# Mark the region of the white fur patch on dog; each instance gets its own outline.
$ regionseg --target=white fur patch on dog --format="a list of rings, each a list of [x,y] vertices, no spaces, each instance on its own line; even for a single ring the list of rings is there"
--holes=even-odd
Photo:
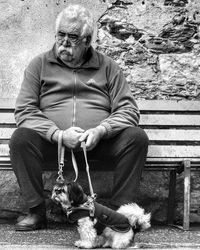
[[[130,244],[134,236],[134,233],[132,229],[131,228],[128,232],[124,233],[117,232],[112,230],[112,229],[108,227],[107,226],[103,232],[104,238],[105,236],[105,241],[106,241],[103,246],[104,248],[106,247],[110,247],[116,249],[116,248],[119,249],[127,248]]]
[[[145,215],[144,209],[139,206],[135,203],[131,203],[123,205],[116,211],[124,215],[128,218],[129,222],[133,228],[139,226],[141,231],[148,229],[151,225],[150,223],[151,215],[150,213],[146,213]]]
[[[78,220],[78,231],[80,236],[80,240],[79,240],[75,242],[75,246],[79,247],[80,248],[93,248],[93,247],[95,244],[96,239],[97,235],[96,230],[95,230],[93,221],[88,217],[85,217]]]

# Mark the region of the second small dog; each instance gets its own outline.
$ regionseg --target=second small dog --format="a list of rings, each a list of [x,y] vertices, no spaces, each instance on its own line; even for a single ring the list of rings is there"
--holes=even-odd
[[[133,242],[135,233],[139,231],[144,231],[150,227],[150,213],[144,213],[144,210],[135,203],[126,204],[121,206],[117,211],[110,209],[94,201],[90,197],[85,194],[82,188],[78,183],[74,182],[75,183],[68,183],[58,184],[54,186],[52,193],[52,200],[61,205],[69,220],[73,221],[71,222],[77,221],[78,225],[78,231],[81,239],[75,242],[75,246],[82,248],[95,248],[100,247],[123,248],[127,248]],[[99,236],[97,232],[98,225],[104,226],[102,232]]]

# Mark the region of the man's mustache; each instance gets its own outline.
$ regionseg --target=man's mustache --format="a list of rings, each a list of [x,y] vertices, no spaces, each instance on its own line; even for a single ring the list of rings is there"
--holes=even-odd
[[[71,56],[73,53],[72,54],[72,49],[71,48],[67,48],[61,47],[63,48],[59,48],[58,51],[60,53],[64,53]]]

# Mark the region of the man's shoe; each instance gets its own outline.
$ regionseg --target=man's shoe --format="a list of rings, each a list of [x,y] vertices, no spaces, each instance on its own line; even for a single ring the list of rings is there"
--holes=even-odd
[[[46,216],[43,216],[43,217],[37,214],[30,213],[26,216],[15,225],[15,230],[18,231],[30,231],[34,230],[45,229],[47,227],[47,223]]]

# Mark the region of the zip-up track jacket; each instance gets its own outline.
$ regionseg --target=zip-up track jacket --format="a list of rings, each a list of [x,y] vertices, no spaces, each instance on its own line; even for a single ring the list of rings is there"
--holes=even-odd
[[[85,130],[96,127],[101,124],[105,127],[107,132],[106,137],[112,137],[125,128],[132,126],[137,126],[139,121],[139,111],[129,87],[121,70],[117,64],[110,58],[96,51],[91,47],[88,52],[87,61],[79,68],[73,69],[66,66],[62,61],[57,58],[54,45],[53,49],[38,56],[33,59],[25,70],[24,77],[20,91],[16,101],[15,118],[18,127],[27,127],[35,130],[43,137],[50,141],[53,133],[58,129],[65,130],[72,126],[78,126]]]

